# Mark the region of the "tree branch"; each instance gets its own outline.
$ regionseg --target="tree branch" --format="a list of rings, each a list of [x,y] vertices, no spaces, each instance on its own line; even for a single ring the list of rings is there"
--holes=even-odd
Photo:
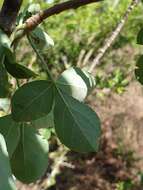
[[[10,34],[12,30],[16,20],[17,15],[21,6],[23,0],[4,0],[4,2],[2,8],[0,12],[0,26],[5,32],[9,34],[9,32]]]
[[[40,12],[37,14],[31,17],[26,21],[26,25],[25,29],[28,31],[32,30],[37,26],[44,20],[53,15],[58,14],[64,11],[71,9],[76,9],[82,6],[93,3],[103,1],[101,0],[71,0],[55,5],[52,7]]]
[[[98,50],[98,54],[97,55],[93,61],[89,69],[89,72],[93,72],[94,68],[101,63],[100,62],[100,61],[107,51],[111,46],[118,36],[123,28],[129,16],[129,15],[132,11],[137,5],[140,1],[138,0],[132,0],[131,4],[129,6],[124,14],[122,19],[121,19],[119,23],[115,29],[111,34],[112,35],[108,37],[110,38],[105,39],[105,43],[104,43],[103,47]]]

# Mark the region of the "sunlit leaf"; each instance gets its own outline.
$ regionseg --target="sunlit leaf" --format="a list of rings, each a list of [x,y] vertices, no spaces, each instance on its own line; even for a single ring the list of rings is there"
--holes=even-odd
[[[58,87],[68,94],[80,101],[84,101],[84,100],[88,94],[88,93],[95,85],[95,80],[93,76],[89,73],[86,71],[76,67],[72,67],[67,70],[64,71],[60,76],[57,81],[57,83]]]

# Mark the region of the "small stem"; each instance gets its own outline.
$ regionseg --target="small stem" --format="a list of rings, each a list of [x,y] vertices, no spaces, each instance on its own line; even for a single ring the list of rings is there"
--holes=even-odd
[[[14,39],[14,41],[16,41],[18,40],[28,33],[33,30],[41,23],[46,19],[56,14],[59,14],[67,10],[74,9],[76,9],[85,5],[86,5],[103,1],[104,0],[68,0],[68,1],[57,4],[56,4],[53,6],[44,10],[42,10],[36,14],[28,18],[23,24],[23,30],[19,36]]]
[[[51,80],[51,81],[55,81],[54,80],[53,76],[52,76],[50,71],[44,59],[37,49],[35,45],[32,41],[30,37],[27,35],[27,37],[31,46],[35,52],[37,56],[41,62],[42,63],[41,66],[45,72],[46,72],[48,76]]]

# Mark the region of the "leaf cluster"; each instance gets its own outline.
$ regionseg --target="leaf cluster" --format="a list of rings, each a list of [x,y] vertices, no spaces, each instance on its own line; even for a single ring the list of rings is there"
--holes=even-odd
[[[13,35],[10,39],[1,29],[0,34],[0,65],[2,74],[0,78],[0,91],[2,91],[1,98],[5,95],[7,89],[8,79],[9,75],[17,80],[17,88],[13,94],[11,100],[11,113],[0,118],[0,165],[2,169],[0,171],[0,178],[3,182],[1,185],[4,190],[14,190],[16,188],[13,182],[12,173],[18,179],[25,183],[30,183],[39,179],[46,171],[48,164],[48,159],[49,145],[47,139],[49,139],[52,132],[50,126],[54,127],[57,136],[61,142],[70,149],[81,153],[94,152],[98,151],[100,142],[101,128],[100,120],[98,116],[89,106],[84,103],[85,98],[95,85],[95,78],[88,72],[77,67],[72,67],[63,72],[56,80],[48,68],[46,70],[47,74],[47,80],[36,80],[37,75],[31,70],[18,62],[16,56],[16,48],[13,42]],[[42,63],[46,66],[42,55],[40,54],[43,49],[54,45],[54,42],[42,28],[38,27],[27,36],[30,44]],[[35,11],[34,7],[28,9],[19,17],[18,22],[23,22],[29,11]],[[43,128],[50,130],[46,140],[39,131],[39,129]],[[25,80],[27,82],[20,83]],[[17,33],[12,34],[17,36]],[[5,88],[3,92],[3,87]]]

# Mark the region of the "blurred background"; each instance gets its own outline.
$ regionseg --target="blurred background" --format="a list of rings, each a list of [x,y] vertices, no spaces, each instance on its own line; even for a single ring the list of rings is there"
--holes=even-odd
[[[25,185],[17,181],[18,190],[82,190],[143,190],[143,98],[143,87],[136,81],[134,73],[136,60],[143,51],[143,47],[136,44],[136,40],[138,32],[143,26],[143,4],[140,3],[132,12],[123,30],[120,34],[117,39],[104,56],[100,63],[93,72],[96,79],[96,87],[85,101],[97,112],[101,119],[102,123],[102,141],[99,153],[85,154],[79,154],[68,150],[55,139],[54,131],[49,134],[49,130],[45,130],[41,131],[50,142],[49,167],[44,177],[35,184]],[[56,78],[62,71],[71,66],[86,67],[91,65],[99,50],[103,45],[107,37],[111,34],[114,29],[129,5],[130,0],[107,0],[78,9],[65,12],[59,15],[48,18],[42,25],[44,29],[54,41],[54,46],[42,52],[49,68]],[[28,43],[27,39],[23,37],[17,49],[18,58],[24,64],[41,75],[37,79],[43,79],[46,77],[44,72],[39,66],[39,62]],[[21,12],[28,4],[35,3],[40,5],[42,9],[49,7],[53,4],[59,2],[63,2],[63,0],[36,0],[30,1],[24,0]],[[0,99],[0,115],[5,115],[9,106],[9,97]],[[9,94],[13,93],[14,79],[9,78],[11,86]]]

